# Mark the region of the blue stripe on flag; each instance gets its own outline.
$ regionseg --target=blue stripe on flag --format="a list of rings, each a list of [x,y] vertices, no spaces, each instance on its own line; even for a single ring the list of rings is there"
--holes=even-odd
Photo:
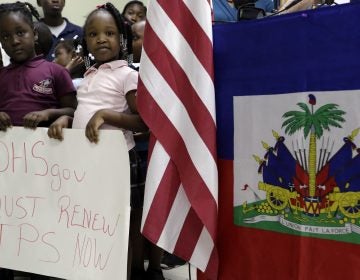
[[[236,23],[215,25],[213,29],[214,43],[215,81],[217,112],[219,158],[224,159],[233,159],[233,96],[250,95],[266,95],[296,92],[345,90],[360,89],[360,16],[360,3],[339,5],[335,7],[326,7],[308,11],[256,20]]]

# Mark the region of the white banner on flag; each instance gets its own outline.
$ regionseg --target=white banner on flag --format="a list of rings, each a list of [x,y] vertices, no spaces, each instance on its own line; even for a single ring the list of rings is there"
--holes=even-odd
[[[101,131],[99,144],[91,144],[86,138],[83,130],[65,130],[64,141],[59,141],[47,138],[47,129],[39,128],[35,130],[14,127],[5,132],[0,132],[0,266],[17,270],[28,271],[68,279],[100,280],[105,279],[126,279],[126,271],[130,206],[130,177],[128,151],[123,135],[120,131]]]

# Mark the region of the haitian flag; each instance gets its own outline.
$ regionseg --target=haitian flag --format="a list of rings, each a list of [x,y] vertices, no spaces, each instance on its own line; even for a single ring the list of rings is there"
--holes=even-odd
[[[360,4],[346,4],[262,19],[214,26],[215,87],[217,112],[219,168],[219,210],[218,243],[220,264],[219,269],[219,279],[360,279],[358,264],[360,260],[360,159],[359,151],[360,141],[359,129],[360,125]]]

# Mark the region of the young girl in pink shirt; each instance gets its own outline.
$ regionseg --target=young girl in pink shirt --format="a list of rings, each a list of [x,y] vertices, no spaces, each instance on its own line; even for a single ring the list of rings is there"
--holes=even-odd
[[[138,73],[128,66],[129,53],[131,53],[131,34],[127,32],[127,28],[124,23],[121,16],[115,7],[112,4],[108,3],[90,13],[86,20],[84,27],[85,34],[83,44],[83,48],[85,60],[88,60],[88,54],[91,53],[95,60],[95,64],[85,72],[84,78],[77,91],[78,106],[74,114],[74,118],[64,116],[58,119],[49,129],[48,134],[53,138],[62,140],[62,128],[72,127],[73,128],[85,128],[85,133],[90,142],[98,143],[99,139],[99,129],[121,129],[124,133],[129,151],[135,146],[132,131],[141,131],[147,129],[137,112],[136,101],[136,96]]]
[[[151,263],[145,276],[143,256],[136,249],[142,247],[140,239],[140,229],[139,216],[141,217],[143,190],[136,186],[136,160],[135,143],[133,137],[133,132],[145,131],[147,128],[138,114],[136,104],[136,96],[138,73],[128,66],[127,60],[131,60],[132,42],[130,28],[124,22],[118,10],[109,2],[90,13],[86,20],[84,27],[84,40],[83,45],[84,55],[91,53],[95,60],[95,64],[87,70],[77,92],[78,106],[74,114],[74,118],[66,117],[59,118],[49,129],[48,133],[51,138],[63,139],[62,129],[67,127],[78,128],[85,128],[85,134],[89,141],[96,143],[99,141],[99,129],[121,129],[124,134],[128,148],[131,164],[131,207],[129,261],[129,276],[133,279],[164,279],[161,272],[159,262],[154,267]],[[153,276],[155,270],[157,278]]]

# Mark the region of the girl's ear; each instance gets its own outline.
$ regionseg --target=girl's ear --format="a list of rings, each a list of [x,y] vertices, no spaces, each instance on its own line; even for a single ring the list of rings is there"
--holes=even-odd
[[[76,53],[73,49],[73,51],[71,51],[71,57],[74,58],[78,55]]]

